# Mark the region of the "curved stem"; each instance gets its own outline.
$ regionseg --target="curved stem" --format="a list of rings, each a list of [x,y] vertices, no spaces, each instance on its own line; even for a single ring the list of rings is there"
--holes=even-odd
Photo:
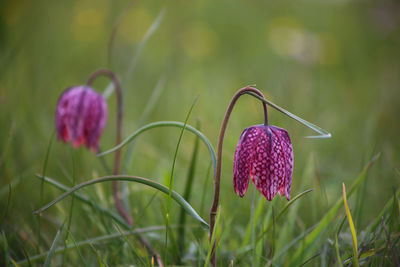
[[[121,141],[121,139],[123,120],[123,104],[122,89],[119,81],[117,77],[111,70],[105,69],[100,69],[91,74],[87,82],[87,86],[90,86],[97,77],[102,76],[106,76],[110,78],[116,90],[117,104],[117,117],[116,138],[116,142],[117,146]],[[125,209],[121,200],[118,181],[112,181],[112,190],[113,196],[115,203],[117,209],[120,214],[131,227],[133,226],[133,219]],[[113,174],[115,175],[119,174],[120,168],[121,154],[121,150],[118,150],[115,155],[114,161]]]
[[[236,102],[242,95],[247,93],[252,92],[264,98],[264,96],[258,89],[248,86],[243,88],[236,92],[231,101],[226,111],[221,127],[219,135],[217,151],[217,159],[216,170],[214,178],[214,197],[212,205],[210,212],[210,233],[209,238],[211,243],[211,239],[214,229],[215,223],[215,219],[217,212],[219,203],[220,187],[221,168],[222,160],[222,152],[224,137],[227,126],[231,113]],[[216,260],[215,243],[214,241],[212,252],[211,260],[212,266],[216,266]],[[263,102],[264,113],[265,117],[264,123],[267,127],[268,123],[268,116],[266,103]]]
[[[117,116],[116,139],[116,145],[120,144],[121,140],[123,120],[123,103],[122,88],[118,78],[111,70],[105,69],[101,69],[94,72],[89,78],[87,82],[87,86],[91,85],[95,78],[99,76],[106,76],[110,78],[116,90],[117,104]],[[112,183],[112,192],[115,204],[117,209],[119,213],[124,219],[130,227],[133,227],[134,222],[133,219],[125,208],[122,202],[119,190],[119,182],[115,179]],[[139,235],[140,240],[149,252],[154,255],[160,267],[162,267],[163,263],[159,254],[154,250],[149,242],[143,235]],[[121,151],[122,150],[118,150],[115,155],[114,161],[113,174],[118,175],[120,171]],[[110,52],[112,47],[112,39],[110,42]],[[135,1],[131,1],[130,6]]]

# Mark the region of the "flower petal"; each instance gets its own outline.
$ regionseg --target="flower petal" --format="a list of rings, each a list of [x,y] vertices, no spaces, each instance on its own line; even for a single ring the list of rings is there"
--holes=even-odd
[[[290,195],[292,179],[293,167],[293,163],[294,159],[293,154],[293,150],[291,140],[289,135],[287,131],[284,129],[274,126],[270,126],[271,129],[279,141],[281,145],[283,151],[285,162],[285,175],[284,184],[280,189],[280,194],[290,200]]]
[[[285,166],[283,150],[281,144],[275,134],[274,135],[269,126],[260,125],[259,127],[261,134],[255,148],[256,152],[255,159],[253,163],[251,174],[252,181],[256,186],[256,187],[264,196],[268,200],[272,200],[284,183],[285,173]]]
[[[98,93],[89,87],[85,86],[78,86],[65,90],[59,99],[56,111],[56,126],[58,138],[66,142],[72,142],[73,146],[76,148],[84,144],[89,148],[96,152],[98,148],[98,142],[103,129],[104,128],[107,115],[107,106],[105,100],[102,95]]]
[[[249,177],[255,154],[254,145],[258,139],[260,132],[257,127],[252,127],[245,129],[242,133],[234,155],[233,176],[234,189],[239,196],[243,197],[248,187]]]

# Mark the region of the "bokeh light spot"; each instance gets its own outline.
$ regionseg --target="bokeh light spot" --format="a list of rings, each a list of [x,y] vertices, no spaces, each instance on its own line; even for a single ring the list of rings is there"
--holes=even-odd
[[[181,36],[181,44],[186,55],[190,56],[189,57],[197,59],[205,57],[210,56],[217,46],[218,42],[218,38],[216,34],[213,30],[206,26],[202,24],[197,23],[190,26],[186,28]]]

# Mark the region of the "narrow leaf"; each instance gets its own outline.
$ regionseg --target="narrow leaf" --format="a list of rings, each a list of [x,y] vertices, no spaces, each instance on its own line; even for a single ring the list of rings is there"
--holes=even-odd
[[[251,95],[258,99],[267,104],[286,115],[302,124],[311,129],[319,134],[320,135],[314,136],[306,136],[306,138],[323,139],[327,138],[331,138],[331,134],[325,130],[320,127],[309,122],[293,114],[279,106],[268,100],[252,92],[247,92],[247,94]]]
[[[349,207],[348,208],[346,193],[346,189],[344,183],[342,183],[343,191],[343,197],[344,205],[346,212],[347,217],[351,232],[353,245],[353,253],[354,257],[353,258],[354,266],[358,267],[359,265],[358,258],[358,254],[357,237],[356,232],[352,218]]]
[[[216,255],[216,251],[217,245],[215,241],[216,239],[217,231],[219,227],[220,215],[221,211],[221,207],[217,209],[217,216],[213,233],[211,237],[211,242],[210,240],[207,256],[204,267],[206,267],[209,265],[211,258],[212,251],[213,249],[215,250],[214,252]],[[214,249],[214,245],[215,243],[215,247]]]
[[[44,264],[44,265],[42,266],[47,267],[51,266],[51,261],[55,253],[56,247],[57,249],[57,244],[61,236],[61,229],[63,228],[63,224],[60,229],[57,232],[54,240],[51,247]]]
[[[154,122],[146,125],[140,128],[133,133],[129,136],[117,146],[113,148],[98,154],[99,157],[114,152],[119,149],[120,149],[126,145],[131,142],[142,133],[153,128],[162,127],[169,127],[169,126],[173,127],[184,128],[189,131],[197,135],[204,143],[209,151],[212,160],[214,171],[215,173],[216,163],[216,158],[214,150],[210,142],[205,135],[192,126],[188,124],[185,125],[184,123],[175,121],[160,121],[158,122]]]
[[[164,17],[166,12],[166,8],[163,8],[158,14],[156,18],[145,34],[144,36],[137,46],[136,49],[131,58],[130,63],[125,73],[124,78],[122,82],[125,85],[129,83],[129,79],[130,79],[135,68],[139,57],[145,45],[150,38],[155,32],[161,23]],[[104,91],[102,95],[106,98],[108,98],[114,90],[114,86],[111,82]]]
[[[56,254],[64,252],[71,249],[75,249],[95,243],[105,242],[114,239],[122,237],[121,233],[114,233],[106,235],[99,236],[85,240],[80,241],[76,242],[73,238],[74,244],[70,244],[62,247],[58,247],[55,252]],[[156,231],[165,230],[165,226],[152,226],[145,228],[137,228],[133,230],[125,231],[123,233],[125,236]],[[18,264],[23,265],[30,262],[30,261],[34,262],[44,258],[49,254],[49,251],[39,254],[33,256],[28,259],[22,260],[17,262]],[[195,227],[193,226],[187,226],[190,227]],[[173,226],[176,227],[178,226]]]
[[[74,193],[75,197],[79,200],[91,206],[95,207],[95,208],[116,221],[120,224],[126,229],[130,229],[131,228],[123,219],[123,218],[109,210],[103,207],[91,200],[87,197],[78,193]],[[42,175],[38,174],[34,175],[40,179],[42,179],[47,183],[65,192],[71,190],[71,188],[64,185],[64,184],[60,183],[49,177],[42,177]]]
[[[313,191],[313,189],[309,189],[297,195],[286,204],[281,210],[275,218],[274,221],[278,220],[283,213],[297,200],[308,193]],[[261,240],[263,236],[267,233],[272,225],[272,223],[270,223],[258,238],[257,241],[257,243]]]
[[[140,183],[154,188],[166,194],[170,194],[170,190],[165,186],[149,179],[144,178],[136,176],[120,175],[116,175],[114,176],[107,176],[95,179],[92,179],[88,181],[75,186],[63,194],[55,200],[51,202],[35,212],[35,214],[39,214],[74,192],[84,187],[99,183],[113,181],[127,181]],[[185,199],[175,191],[171,191],[171,196],[177,203],[183,207],[188,214],[200,222],[202,226],[208,229],[209,225],[205,222]]]
[[[191,194],[193,183],[195,172],[198,153],[199,142],[199,138],[196,136],[194,143],[194,146],[189,166],[189,169],[185,185],[183,196],[185,200],[189,201]],[[186,214],[183,208],[181,208],[179,216],[179,225],[182,225],[182,227],[178,229],[178,243],[180,258],[184,254],[185,234]],[[197,123],[197,128],[200,129],[200,124],[198,120]]]
[[[303,247],[295,252],[291,260],[291,264],[294,265],[300,261],[302,254],[307,252],[317,244],[316,240],[320,235],[333,220],[335,217],[336,213],[342,205],[343,201],[343,196],[336,201],[336,202],[325,214],[319,222],[314,230],[306,236],[304,240],[302,245]],[[372,159],[364,168],[363,170],[351,187],[347,195],[350,197],[354,191],[358,188],[360,184],[365,178],[369,170],[381,154],[376,154]]]

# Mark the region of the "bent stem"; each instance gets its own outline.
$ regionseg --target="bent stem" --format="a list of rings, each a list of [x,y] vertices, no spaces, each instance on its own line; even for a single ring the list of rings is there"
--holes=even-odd
[[[89,78],[87,82],[87,86],[90,86],[97,77],[102,76],[106,76],[111,79],[114,86],[116,90],[117,104],[117,115],[116,138],[116,146],[121,142],[122,124],[123,126],[122,118],[123,120],[123,104],[122,89],[119,81],[117,77],[111,70],[105,69],[101,69],[94,72]],[[112,192],[115,203],[117,209],[120,214],[128,224],[132,227],[134,222],[133,223],[133,219],[125,209],[121,200],[118,181],[112,181]],[[115,154],[113,170],[113,174],[115,175],[119,174],[121,157],[121,150],[118,150]]]
[[[101,69],[94,72],[89,78],[87,82],[87,86],[91,85],[95,78],[99,76],[106,76],[110,78],[116,90],[117,104],[117,115],[116,138],[116,145],[120,144],[121,140],[123,120],[123,105],[122,88],[118,78],[111,70],[105,69]],[[112,192],[115,204],[117,209],[119,213],[124,219],[130,227],[133,227],[134,222],[132,218],[125,208],[122,202],[119,190],[119,182],[115,179],[112,183]],[[152,247],[147,239],[143,236],[139,234],[140,239],[142,243],[150,253],[154,255],[159,265],[160,266],[164,266],[160,256]],[[118,175],[120,171],[121,150],[117,150],[114,158],[113,175]]]
[[[264,95],[257,89],[249,86],[243,88],[236,92],[231,101],[227,109],[222,123],[219,135],[217,151],[217,158],[216,171],[214,177],[214,197],[212,205],[210,212],[210,232],[209,239],[211,244],[215,223],[215,218],[218,210],[220,190],[221,165],[222,161],[222,151],[224,138],[227,126],[231,113],[236,102],[241,95],[252,92],[258,95],[264,99]],[[214,239],[211,255],[211,262],[212,266],[216,266],[216,260],[215,241]],[[266,103],[262,103],[264,110],[265,119],[264,123],[266,127],[268,124],[268,116]]]

